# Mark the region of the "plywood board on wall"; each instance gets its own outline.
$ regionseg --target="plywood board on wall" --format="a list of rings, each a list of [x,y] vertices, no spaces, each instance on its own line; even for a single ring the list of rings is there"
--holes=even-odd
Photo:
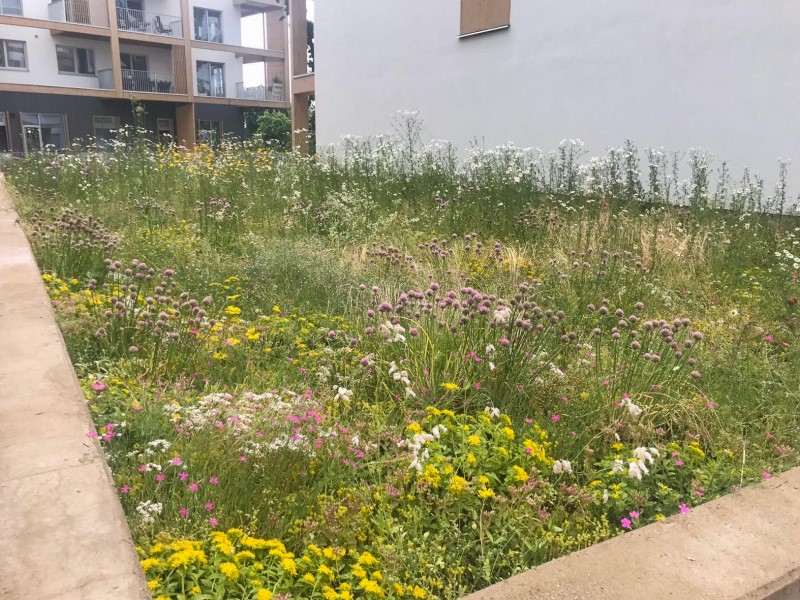
[[[461,10],[460,35],[467,35],[484,31],[510,26],[510,10],[511,0],[461,0]]]

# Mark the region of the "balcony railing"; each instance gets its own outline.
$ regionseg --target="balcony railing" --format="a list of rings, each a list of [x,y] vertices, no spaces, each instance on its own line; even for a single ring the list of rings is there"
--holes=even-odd
[[[119,30],[136,32],[175,37],[183,37],[182,20],[180,17],[125,8],[117,7],[117,21]]]
[[[55,21],[109,28],[108,10],[108,5],[106,0],[55,0],[48,5],[48,15],[50,20]]]
[[[122,86],[125,91],[145,92],[158,93],[176,93],[174,78],[173,74],[160,72],[122,69]]]
[[[273,83],[266,86],[262,85],[245,87],[244,82],[238,82],[236,85],[237,98],[242,99],[262,101],[284,102],[284,88],[283,84],[277,84]]]

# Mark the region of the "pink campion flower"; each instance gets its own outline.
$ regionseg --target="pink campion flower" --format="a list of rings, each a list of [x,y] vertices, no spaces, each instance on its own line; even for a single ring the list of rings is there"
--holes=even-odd
[[[561,420],[561,416],[558,414],[555,414],[551,415],[551,421],[556,422],[560,421]]]
[[[620,522],[623,529],[631,529],[632,523],[628,518],[623,517]]]
[[[218,521],[217,519],[212,517],[212,518],[209,519],[209,523],[211,527],[215,527],[218,525]]]
[[[567,396],[563,396],[561,399],[564,404],[568,404],[569,402],[569,400]]]
[[[709,401],[705,404],[708,409],[713,410],[715,409],[715,405],[713,402]]]
[[[525,418],[524,421],[527,424],[531,424],[533,423],[533,419],[529,418]]]
[[[768,480],[772,478],[772,474],[767,471],[763,471],[762,474],[763,479]]]
[[[223,429],[225,428],[225,424],[222,422],[217,422],[216,421],[215,426],[217,429]]]
[[[679,467],[684,465],[684,462],[681,460],[676,460],[674,465]]]
[[[679,505],[680,512],[683,514],[688,514],[691,510],[685,503]]]
[[[219,484],[219,480],[217,477],[213,476],[209,478],[209,484],[211,485],[215,485]]]
[[[572,437],[576,437],[577,435],[578,434],[574,431],[571,431],[570,434]]]
[[[146,472],[148,469],[147,470],[147,465],[141,465],[138,467],[138,471],[142,473]]]
[[[671,457],[676,457],[680,456],[680,452],[678,451],[673,451],[671,455],[673,456]]]
[[[188,518],[189,514],[189,510],[187,508],[183,507],[182,506],[179,510],[180,515],[185,519]]]
[[[199,484],[196,482],[191,482],[188,486],[189,491],[192,493],[196,493],[199,489]]]
[[[247,462],[247,456],[243,455],[239,457],[240,462],[244,462],[243,463]]]
[[[177,466],[182,464],[182,460],[181,458],[176,456],[177,457],[173,457],[170,461],[171,464]]]
[[[208,502],[204,504],[204,506],[205,510],[209,512],[213,511],[215,508],[215,507],[214,503],[210,502]]]
[[[137,404],[132,407],[134,411],[138,411],[137,412],[142,410],[142,406],[139,404]]]
[[[120,487],[120,493],[125,494],[129,493],[130,489],[131,488],[127,485]]]
[[[602,385],[604,386],[608,386],[610,383],[608,379],[606,379],[602,381]]]
[[[90,431],[86,433],[86,437],[90,439],[96,439],[100,436],[94,431]]]
[[[765,341],[769,342],[773,342],[774,340],[774,336],[770,334],[770,335],[765,336]]]
[[[640,513],[636,511],[632,511],[628,514],[631,518],[632,519],[636,519],[640,517]]]
[[[179,473],[179,477],[180,481],[186,481],[188,477],[188,473],[186,471],[182,471]]]
[[[158,473],[155,477],[155,481],[158,483],[162,483],[166,478],[166,475],[162,473]]]
[[[480,390],[481,388],[481,382],[476,382],[473,384],[473,388],[477,390]]]
[[[98,379],[90,385],[91,389],[98,393],[105,391],[107,388],[103,381]]]

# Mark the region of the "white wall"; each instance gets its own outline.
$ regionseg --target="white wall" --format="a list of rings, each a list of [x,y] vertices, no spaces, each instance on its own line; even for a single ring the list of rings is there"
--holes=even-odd
[[[56,52],[56,44],[60,45],[94,49],[96,71],[111,68],[110,44],[106,41],[66,36],[53,37],[49,30],[35,28],[0,25],[0,39],[26,41],[28,71],[0,69],[0,84],[5,83],[91,88],[98,88],[98,76],[67,74],[59,74]]]
[[[736,174],[746,164],[762,175],[774,178],[777,157],[795,158],[795,175],[800,171],[800,0],[512,0],[511,29],[459,41],[460,0],[435,0],[413,3],[390,0],[324,0],[315,7],[317,138],[320,144],[335,143],[344,134],[369,135],[387,131],[395,110],[420,109],[427,137],[448,139],[465,149],[474,138],[487,147],[508,142],[550,150],[564,138],[579,137],[593,155],[631,138],[640,148],[648,146],[679,150],[701,147],[728,161]]]
[[[234,53],[202,49],[192,48],[192,57],[193,73],[195,84],[195,94],[197,94],[197,86],[196,65],[197,61],[206,61],[220,63],[224,63],[225,83],[225,92],[227,97],[236,97],[236,82],[243,82],[243,71],[241,59],[237,59]]]

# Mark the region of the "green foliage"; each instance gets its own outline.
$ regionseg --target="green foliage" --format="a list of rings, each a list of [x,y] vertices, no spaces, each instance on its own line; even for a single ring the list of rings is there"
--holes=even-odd
[[[285,113],[278,110],[266,111],[259,116],[257,122],[256,134],[265,143],[270,147],[278,151],[287,151],[291,149],[292,145],[291,118]]]

